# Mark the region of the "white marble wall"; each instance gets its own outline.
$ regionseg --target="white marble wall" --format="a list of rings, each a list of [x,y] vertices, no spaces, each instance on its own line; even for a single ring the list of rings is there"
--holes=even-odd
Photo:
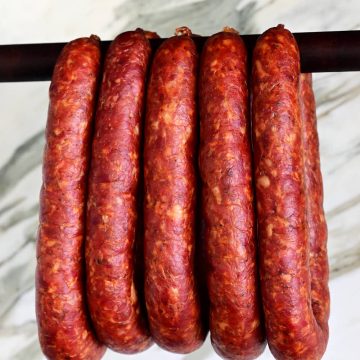
[[[0,1],[0,44],[15,43],[64,41],[94,33],[105,39],[111,39],[120,31],[140,26],[150,30],[155,30],[162,36],[171,35],[177,26],[188,25],[196,33],[206,35],[219,31],[224,25],[232,26],[244,33],[256,33],[282,22],[293,31],[316,31],[360,29],[360,2],[356,0],[343,1],[321,0],[256,0],[167,0],[106,0],[79,1],[18,0],[10,2]],[[0,84],[0,311],[0,359],[22,360],[42,359],[37,339],[34,305],[35,234],[37,224],[38,196],[41,180],[41,159],[48,98],[48,82],[36,83]],[[325,206],[329,229],[329,250],[332,278],[330,283],[332,302],[330,325],[331,334],[328,349],[324,359],[354,360],[360,358],[356,351],[360,327],[360,225],[360,73],[315,74],[314,80],[318,109],[321,155],[325,192]],[[142,359],[217,359],[208,341],[201,349],[191,355],[183,356],[167,353],[154,346],[149,351],[131,358]],[[125,359],[129,357],[107,351],[105,359]],[[268,349],[261,359],[272,359]]]

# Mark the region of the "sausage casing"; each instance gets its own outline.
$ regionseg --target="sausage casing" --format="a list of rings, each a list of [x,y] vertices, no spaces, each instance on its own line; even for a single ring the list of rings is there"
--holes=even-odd
[[[150,77],[148,89],[145,131],[144,162],[145,204],[144,203],[145,297],[151,332],[155,342],[167,350],[180,353],[188,353],[199,347],[203,342],[205,334],[201,321],[200,303],[194,276],[195,212],[195,172],[194,168],[195,154],[196,109],[195,105],[197,58],[195,44],[188,35],[173,37],[163,42],[154,57]]]
[[[255,359],[265,348],[265,338],[261,315],[261,308],[256,261],[255,224],[253,200],[252,172],[249,125],[247,70],[247,53],[241,37],[231,30],[213,35],[208,39],[204,46],[201,58],[199,88],[200,114],[200,150],[199,163],[202,180],[202,209],[205,225],[205,243],[207,262],[207,284],[210,301],[210,329],[213,346],[220,356],[227,359]]]
[[[145,350],[152,344],[145,314],[140,307],[134,269],[135,255],[135,233],[137,222],[137,198],[139,182],[139,162],[141,123],[146,76],[150,53],[150,45],[142,29],[121,33],[111,44],[106,57],[95,123],[95,134],[93,139],[91,169],[89,179],[89,189],[87,217],[86,263],[87,271],[87,289],[89,309],[96,332],[100,340],[113,350],[124,353],[134,353]]]
[[[330,297],[328,285],[329,275],[329,269],[327,251],[327,226],[323,206],[323,189],[321,169],[320,164],[319,141],[317,127],[316,107],[314,94],[312,88],[312,74],[301,74],[299,82],[299,91],[300,113],[302,122],[304,157],[306,200],[306,210],[308,238],[310,248],[309,263],[311,275],[311,298],[314,315],[323,332],[322,352],[325,351],[328,339],[328,322],[330,310]]]
[[[312,279],[320,273],[326,274],[326,268],[318,272],[313,270],[314,261],[310,261],[311,251],[308,221],[308,180],[306,182],[305,149],[303,138],[303,121],[300,110],[299,90],[300,64],[299,50],[292,34],[281,26],[267,30],[259,39],[255,47],[253,57],[253,127],[254,159],[258,221],[260,264],[260,278],[267,336],[270,349],[277,359],[320,359],[325,349],[327,331],[320,320],[312,298],[315,291],[311,291]]]
[[[36,292],[36,310],[40,344],[45,355],[50,359],[100,359],[106,348],[97,341],[91,328],[85,304],[84,273],[84,258],[83,249],[85,233],[84,221],[86,177],[89,160],[90,135],[100,63],[100,54],[99,39],[93,36],[75,40],[66,45],[60,55],[55,67],[50,88],[50,101],[46,131],[46,142],[43,167],[43,183],[40,196],[40,221],[37,245]]]

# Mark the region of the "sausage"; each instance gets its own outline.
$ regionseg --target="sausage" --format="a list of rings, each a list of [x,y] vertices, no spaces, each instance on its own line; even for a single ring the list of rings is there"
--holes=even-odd
[[[253,197],[251,153],[250,144],[247,77],[247,52],[241,37],[230,28],[212,36],[205,43],[201,58],[199,88],[200,116],[200,141],[199,164],[202,181],[202,205],[205,229],[205,243],[207,262],[207,282],[210,301],[210,330],[213,347],[220,356],[227,359],[254,359],[262,353],[266,345],[261,314],[261,309],[256,260],[255,225]]]
[[[327,331],[320,320],[316,305],[319,299],[311,296],[327,293],[311,290],[311,285],[320,281],[315,277],[321,274],[326,275],[326,269],[322,268],[314,271],[316,256],[310,262],[311,252],[308,222],[308,205],[314,196],[313,190],[305,188],[309,185],[305,178],[305,147],[303,141],[303,121],[300,111],[299,89],[300,63],[299,51],[295,40],[290,32],[280,25],[267,31],[258,39],[254,50],[252,74],[253,86],[253,126],[254,170],[256,186],[260,265],[260,279],[267,337],[270,349],[276,359],[284,360],[291,359],[320,359],[325,349]]]
[[[328,285],[329,275],[329,268],[327,252],[327,226],[323,206],[323,188],[320,164],[319,141],[317,130],[316,105],[314,95],[312,88],[312,74],[301,74],[299,84],[299,93],[300,111],[302,122],[304,157],[304,166],[305,168],[304,177],[306,193],[306,205],[307,227],[310,250],[309,261],[311,276],[311,294],[312,308],[315,316],[323,332],[323,340],[321,354],[325,351],[328,339],[328,322],[330,310],[330,298]]]
[[[139,162],[141,123],[145,85],[145,79],[151,51],[149,42],[141,29],[120,34],[111,44],[106,57],[95,123],[95,133],[92,146],[92,152],[87,213],[86,264],[87,272],[87,290],[89,309],[96,333],[101,341],[114,351],[130,354],[142,351],[150,347],[152,343],[146,319],[146,315],[142,310],[139,303],[134,267],[135,257],[135,233],[137,222],[137,197],[139,182]]]
[[[155,342],[166,350],[179,353],[188,353],[198,348],[204,340],[205,333],[201,318],[201,310],[198,291],[194,278],[195,212],[195,152],[196,110],[195,106],[197,59],[196,47],[191,37],[186,34],[173,37],[164,41],[155,54],[151,70],[148,88],[145,128],[144,159],[144,214],[145,298],[151,332]]]
[[[105,352],[105,348],[94,336],[88,316],[85,301],[84,274],[84,257],[83,250],[85,230],[84,222],[86,177],[88,168],[90,135],[100,63],[100,43],[96,36],[74,40],[65,46],[56,63],[50,87],[50,100],[46,132],[46,143],[43,162],[43,181],[40,197],[40,221],[37,244],[36,293],[36,308],[40,345],[46,357],[50,359],[100,359]]]

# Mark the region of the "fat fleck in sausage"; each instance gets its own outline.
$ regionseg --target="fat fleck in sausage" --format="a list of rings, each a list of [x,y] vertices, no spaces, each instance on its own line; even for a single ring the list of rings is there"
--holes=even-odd
[[[89,190],[87,220],[86,258],[87,276],[87,290],[90,313],[97,334],[100,340],[113,350],[128,354],[143,351],[152,344],[145,316],[141,308],[139,302],[134,269],[135,255],[135,234],[137,219],[137,197],[139,181],[139,159],[141,124],[146,75],[150,53],[150,46],[143,30],[138,29],[120,34],[111,44],[105,60],[104,70],[95,123],[95,135],[93,141],[91,167],[89,179]]]
[[[305,179],[309,177],[305,173],[310,169],[304,165],[306,157],[312,155],[305,155],[306,146],[303,142],[303,120],[300,112],[299,89],[300,64],[298,47],[292,34],[281,26],[267,30],[261,37],[255,47],[253,57],[253,117],[255,173],[260,251],[260,278],[267,336],[270,348],[276,359],[293,360],[321,359],[325,349],[327,330],[317,308],[320,294],[327,295],[326,289],[319,290],[318,285],[323,283],[316,278],[321,274],[327,276],[327,268],[316,269],[315,263],[319,249],[325,247],[324,240],[320,240],[321,246],[310,246],[311,232],[308,227],[309,205],[311,199],[318,201],[317,206],[321,206],[321,198],[314,199],[313,184]],[[323,261],[318,266],[325,266]],[[323,301],[329,301],[326,296]]]
[[[156,53],[153,61],[148,89],[145,131],[144,160],[145,199],[144,210],[144,219],[145,235],[144,239],[145,261],[145,298],[152,336],[159,345],[167,350],[180,353],[188,353],[199,347],[204,340],[205,332],[201,322],[201,312],[198,294],[194,277],[194,260],[195,228],[194,224],[195,208],[195,147],[196,112],[195,105],[197,55],[194,41],[182,31],[182,35],[176,36],[164,41]]]
[[[83,269],[84,265],[83,245],[84,239],[85,177],[88,170],[90,133],[100,61],[99,38],[92,36],[75,40],[64,47],[55,67],[50,88],[50,105],[49,105],[43,168],[43,182],[40,198],[40,221],[37,246],[36,292],[36,310],[40,343],[45,356],[50,359],[100,359],[106,348],[97,341],[92,331],[87,314],[85,302]]]
[[[262,324],[257,277],[252,179],[251,156],[249,133],[248,93],[247,84],[247,53],[241,37],[231,29],[214,35],[206,41],[203,49],[200,68],[199,94],[200,108],[200,151],[199,162],[202,180],[202,205],[205,224],[205,243],[208,266],[207,280],[210,302],[210,329],[213,346],[219,355],[227,359],[254,359],[263,352],[265,345],[264,329]]]

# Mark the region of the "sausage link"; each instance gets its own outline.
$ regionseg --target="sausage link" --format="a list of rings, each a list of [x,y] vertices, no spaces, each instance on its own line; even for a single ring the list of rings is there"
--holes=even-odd
[[[311,282],[315,273],[311,270],[309,232],[307,220],[307,193],[305,177],[303,133],[303,127],[299,101],[299,86],[300,66],[299,51],[295,40],[291,33],[281,26],[267,30],[259,39],[255,47],[253,57],[253,132],[255,173],[260,255],[260,278],[267,336],[270,349],[275,357],[282,360],[299,359],[303,360],[320,359],[324,351],[327,335],[318,319],[318,313],[312,306]]]
[[[247,76],[247,52],[241,37],[231,29],[208,38],[204,46],[201,59],[199,89],[200,113],[200,150],[199,163],[202,180],[202,206],[205,225],[205,242],[207,261],[207,280],[210,302],[210,330],[213,347],[220,356],[227,359],[254,359],[262,353],[266,345],[261,315],[260,298],[257,275],[251,157],[249,134],[249,122]]]
[[[85,181],[89,160],[89,148],[91,128],[100,63],[100,54],[99,39],[93,36],[75,40],[66,45],[62,51],[55,67],[50,88],[50,101],[46,131],[46,142],[43,166],[43,183],[40,196],[40,221],[37,245],[36,292],[36,311],[40,343],[45,356],[50,359],[100,359],[106,350],[96,339],[91,328],[85,304],[84,273],[84,257],[83,253],[84,237]]]
[[[119,352],[131,354],[145,350],[152,344],[145,314],[140,307],[134,269],[135,255],[135,234],[137,219],[137,197],[139,181],[139,161],[141,122],[146,74],[151,50],[149,42],[141,29],[120,34],[111,44],[105,60],[104,70],[95,123],[95,133],[93,141],[91,167],[89,179],[89,192],[87,214],[87,231],[86,252],[88,304],[93,323],[99,339],[112,349]]]
[[[195,213],[195,147],[196,115],[195,103],[196,85],[197,56],[195,44],[188,35],[171,37],[162,43],[156,53],[153,61],[148,89],[145,132],[144,157],[144,172],[145,192],[144,219],[145,235],[144,239],[145,261],[145,298],[152,336],[159,345],[169,351],[181,353],[191,352],[201,345],[206,335],[202,324],[199,297],[194,277]]]
[[[330,308],[330,298],[328,285],[329,273],[329,269],[327,253],[327,226],[323,206],[323,187],[320,163],[319,140],[317,130],[316,105],[314,95],[312,88],[312,74],[300,74],[299,91],[300,111],[302,120],[305,176],[307,224],[310,248],[310,255],[309,260],[311,276],[311,294],[312,308],[317,321],[323,332],[323,347],[322,352],[324,352],[328,341],[328,323]]]

